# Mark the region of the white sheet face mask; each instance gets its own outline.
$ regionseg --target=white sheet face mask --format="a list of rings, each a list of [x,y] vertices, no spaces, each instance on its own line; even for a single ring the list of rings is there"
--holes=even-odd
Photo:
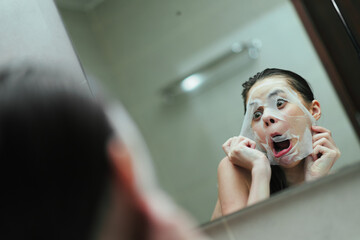
[[[250,95],[248,99],[246,112],[240,135],[251,139],[256,142],[256,148],[266,154],[271,164],[276,165],[289,165],[296,161],[303,159],[313,152],[311,126],[315,124],[315,119],[301,102],[296,92],[289,87],[282,81],[274,81],[272,82],[265,82],[249,92]]]

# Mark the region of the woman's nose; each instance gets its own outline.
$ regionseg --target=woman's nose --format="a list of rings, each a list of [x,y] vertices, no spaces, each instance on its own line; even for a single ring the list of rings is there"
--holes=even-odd
[[[268,127],[269,126],[278,122],[278,119],[274,116],[270,114],[265,114],[267,115],[263,115],[262,120],[263,118],[264,125]]]

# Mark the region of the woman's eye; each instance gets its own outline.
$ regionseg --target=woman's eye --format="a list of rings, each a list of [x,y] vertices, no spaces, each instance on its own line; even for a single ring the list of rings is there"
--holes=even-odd
[[[254,111],[253,118],[254,120],[258,120],[262,115],[262,112],[260,111],[256,111],[255,113]]]
[[[283,107],[284,107],[284,106],[286,102],[286,101],[282,99],[278,99],[276,105],[277,105],[277,109],[278,107],[279,109]]]

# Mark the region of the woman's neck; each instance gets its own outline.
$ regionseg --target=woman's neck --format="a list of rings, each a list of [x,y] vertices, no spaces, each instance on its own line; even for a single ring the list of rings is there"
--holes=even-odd
[[[283,170],[285,174],[288,185],[291,186],[297,185],[303,183],[305,178],[304,175],[304,162],[302,159],[299,164],[298,164],[294,167],[290,168],[286,168],[282,167]]]

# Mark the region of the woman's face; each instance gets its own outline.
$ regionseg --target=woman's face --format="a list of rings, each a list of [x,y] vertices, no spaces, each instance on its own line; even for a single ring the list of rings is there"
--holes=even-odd
[[[251,117],[251,128],[254,133],[255,140],[263,150],[267,152],[269,159],[284,167],[293,167],[299,163],[298,159],[302,152],[309,152],[309,134],[311,138],[311,131],[310,129],[312,124],[311,115],[308,111],[308,107],[301,95],[288,84],[286,78],[279,76],[272,76],[262,80],[258,81],[250,90],[248,94],[247,104],[249,113],[249,120]]]

